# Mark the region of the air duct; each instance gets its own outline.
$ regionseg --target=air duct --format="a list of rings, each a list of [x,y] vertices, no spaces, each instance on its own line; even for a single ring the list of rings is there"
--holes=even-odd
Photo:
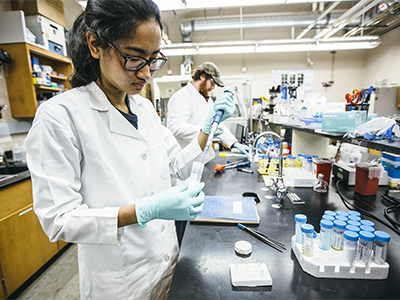
[[[290,27],[306,27],[315,22],[316,21],[316,17],[312,15],[307,14],[303,15],[289,15],[269,16],[247,17],[239,18],[241,17],[217,19],[195,20],[187,22],[181,24],[181,33],[183,38],[187,39],[192,32],[205,31],[225,30],[246,29],[267,28]],[[334,23],[339,18],[341,14],[329,14],[317,22],[314,26],[327,26]],[[358,26],[361,21],[360,17],[347,24],[349,26]]]

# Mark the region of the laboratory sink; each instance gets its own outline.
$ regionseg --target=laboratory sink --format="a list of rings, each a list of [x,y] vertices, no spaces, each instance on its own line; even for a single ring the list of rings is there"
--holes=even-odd
[[[27,164],[17,164],[19,165],[13,164],[15,165],[0,166],[0,188],[6,186],[7,186],[30,177],[30,174],[26,165]]]
[[[26,171],[28,171],[28,169],[26,165],[17,166],[15,165],[7,165],[9,166],[0,167],[0,174],[3,175],[12,175],[20,173]]]

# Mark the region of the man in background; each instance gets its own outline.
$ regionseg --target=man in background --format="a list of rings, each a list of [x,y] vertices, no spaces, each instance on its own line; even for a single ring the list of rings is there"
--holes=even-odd
[[[192,76],[192,80],[184,87],[175,93],[168,101],[167,122],[167,126],[173,134],[182,148],[191,142],[198,134],[213,105],[213,101],[209,97],[209,93],[214,89],[216,84],[220,87],[225,87],[220,77],[220,73],[216,65],[210,62],[205,62],[198,67]],[[219,138],[229,149],[236,148],[241,152],[245,154],[249,153],[248,146],[240,144],[235,137],[225,125],[222,123],[218,125]]]

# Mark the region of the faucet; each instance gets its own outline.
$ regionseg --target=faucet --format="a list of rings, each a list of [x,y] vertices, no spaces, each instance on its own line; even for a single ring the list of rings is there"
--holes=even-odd
[[[251,162],[255,161],[254,160],[254,155],[256,151],[256,146],[258,141],[261,137],[269,135],[276,139],[280,144],[279,168],[278,176],[275,180],[272,178],[273,183],[275,191],[275,198],[277,199],[277,203],[272,204],[272,207],[278,209],[282,208],[282,202],[284,198],[287,193],[287,187],[285,186],[282,174],[283,166],[283,140],[279,135],[274,132],[270,131],[266,131],[261,133],[256,137],[251,145],[250,152]]]

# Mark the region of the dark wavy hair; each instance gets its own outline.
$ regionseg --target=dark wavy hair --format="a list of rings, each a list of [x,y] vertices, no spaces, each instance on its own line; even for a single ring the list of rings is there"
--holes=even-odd
[[[152,0],[89,0],[85,10],[76,19],[69,37],[68,48],[68,55],[72,60],[74,68],[74,72],[71,77],[70,82],[72,87],[77,87],[86,85],[95,80],[100,76],[100,71],[99,60],[92,57],[86,39],[86,32],[91,31],[95,33],[98,44],[104,49],[109,48],[108,43],[131,37],[139,25],[151,20],[156,20],[160,26],[161,30],[163,30],[159,8]]]

